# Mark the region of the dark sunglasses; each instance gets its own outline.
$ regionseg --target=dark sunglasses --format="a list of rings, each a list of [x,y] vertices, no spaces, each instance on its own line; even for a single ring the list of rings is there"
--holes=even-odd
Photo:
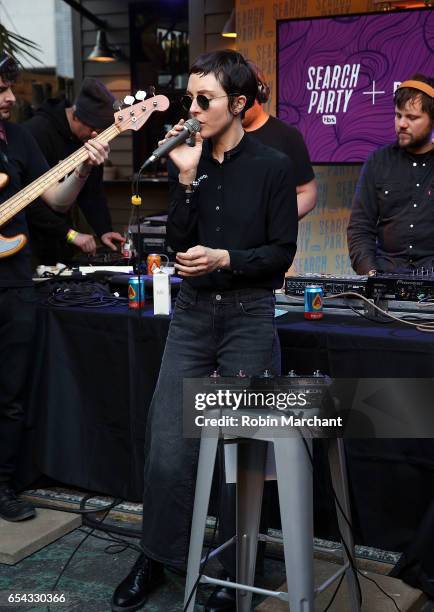
[[[210,102],[213,100],[226,97],[237,96],[241,94],[234,93],[232,94],[227,94],[223,96],[217,96],[213,98],[208,98],[202,94],[197,94],[196,99],[197,103],[200,108],[205,111],[209,109]],[[183,107],[186,111],[189,111],[195,98],[187,94],[186,94],[181,97],[181,103]]]

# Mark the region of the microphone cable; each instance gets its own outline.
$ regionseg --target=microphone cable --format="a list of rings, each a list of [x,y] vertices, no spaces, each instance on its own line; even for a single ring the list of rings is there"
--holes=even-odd
[[[355,578],[359,593],[359,601],[361,607],[363,602],[361,586],[360,587],[359,575],[373,583],[386,597],[392,601],[397,611],[398,612],[403,612],[398,606],[394,598],[383,589],[374,579],[367,576],[359,570],[354,562],[348,546],[343,537],[338,524],[338,531],[341,542],[345,550],[349,562]],[[315,480],[322,490],[323,494],[328,495],[323,482],[319,478],[314,466],[313,457],[305,438],[299,430],[299,432],[309,458]],[[330,485],[335,503],[338,507],[341,514],[348,526],[354,539],[353,527],[351,522],[344,511],[333,486],[333,484],[330,480]],[[343,573],[333,594],[331,599],[323,612],[327,612],[334,600],[345,575]],[[328,444],[326,444],[328,453],[329,447],[329,441],[327,440]]]
[[[52,592],[54,592],[58,586],[59,583],[66,570],[72,561],[79,549],[84,543],[93,533],[94,529],[92,530],[86,533],[86,534],[75,547],[71,554],[69,556],[67,560],[62,569],[58,575],[51,589]],[[110,511],[113,507],[119,503],[119,500],[116,499],[104,509],[104,515],[98,523],[101,525],[107,517]],[[47,612],[51,612],[51,608],[50,604],[47,604]],[[85,502],[87,498],[83,498],[81,505]]]

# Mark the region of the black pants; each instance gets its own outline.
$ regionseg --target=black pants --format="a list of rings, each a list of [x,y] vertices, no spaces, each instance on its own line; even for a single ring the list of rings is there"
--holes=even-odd
[[[184,568],[186,563],[190,537],[190,528],[194,502],[199,440],[185,437],[183,426],[183,378],[207,378],[217,367],[221,376],[236,376],[241,369],[249,376],[257,376],[267,369],[278,375],[280,368],[280,351],[274,317],[274,297],[270,290],[256,288],[214,293],[195,290],[183,281],[170,327],[157,384],[149,411],[146,433],[142,548],[146,555],[167,565]]]
[[[24,421],[24,390],[30,359],[32,339],[35,321],[35,308],[36,300],[34,289],[30,288],[0,288],[0,485],[10,482],[16,467]]]

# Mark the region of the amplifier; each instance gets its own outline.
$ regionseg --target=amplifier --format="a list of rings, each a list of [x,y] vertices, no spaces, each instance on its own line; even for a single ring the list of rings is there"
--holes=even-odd
[[[307,274],[303,276],[291,276],[285,278],[285,295],[303,297],[306,285],[316,285],[322,287],[324,296],[334,295],[346,292],[353,292],[371,299],[379,299],[403,302],[416,302],[434,300],[434,274],[429,273],[415,273],[413,274],[378,274],[374,277],[362,276],[336,276],[320,274]]]
[[[133,238],[135,249],[138,251],[139,237],[142,243],[142,252],[146,255],[150,253],[163,253],[169,256],[170,252],[167,248],[166,243],[166,233],[167,215],[161,215],[159,216],[153,216],[142,219],[139,226],[137,224],[131,224],[129,227],[129,231]]]
[[[307,285],[316,285],[322,287],[324,296],[328,296],[338,294],[345,292],[354,292],[364,296],[366,295],[367,276],[336,276],[320,274],[307,274],[303,276],[290,276],[285,278],[285,294],[295,296],[304,296],[304,290]]]

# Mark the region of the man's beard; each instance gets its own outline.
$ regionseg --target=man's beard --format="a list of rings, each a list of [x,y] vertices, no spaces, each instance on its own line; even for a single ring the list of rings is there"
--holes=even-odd
[[[407,140],[405,144],[400,144],[399,137],[399,133],[397,136],[397,142],[399,147],[405,149],[417,150],[424,147],[431,142],[432,137],[431,134],[431,130],[425,135],[415,139],[410,134],[402,133],[410,136],[410,140]]]

